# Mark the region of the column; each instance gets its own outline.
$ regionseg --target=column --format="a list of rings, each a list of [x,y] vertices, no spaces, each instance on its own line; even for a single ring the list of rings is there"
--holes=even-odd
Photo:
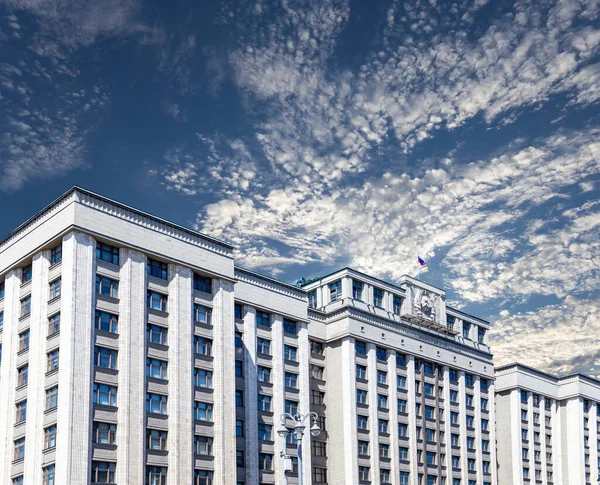
[[[27,411],[25,453],[24,482],[33,485],[42,485],[42,476],[40,472],[42,464],[42,455],[41,451],[44,447],[43,421],[45,406],[45,374],[47,370],[46,345],[46,338],[48,331],[47,304],[49,297],[49,289],[48,272],[50,251],[45,251],[36,254],[33,258],[32,269],[30,330],[30,343],[28,369],[29,375],[27,393]],[[65,363],[59,353],[60,364]]]
[[[258,429],[257,418],[257,375],[256,352],[256,308],[249,306],[244,306],[244,328],[243,339],[246,352],[245,353],[244,366],[245,380],[244,378],[246,403],[245,410],[245,429],[250,431],[245,435],[245,461],[246,483],[251,484],[258,483],[258,443],[256,430]],[[278,426],[279,421],[279,417],[275,415],[275,426]]]
[[[498,485],[497,455],[496,438],[496,421],[495,398],[495,386],[494,381],[490,379],[488,386],[488,402],[490,421],[490,466],[492,473],[492,485]]]
[[[272,359],[273,407],[274,416],[273,414],[274,424],[273,428],[274,448],[274,452],[275,456],[273,456],[275,483],[285,483],[285,475],[284,462],[278,456],[281,451],[286,449],[285,437],[280,437],[276,432],[279,427],[279,420],[280,416],[285,410],[284,404],[285,398],[284,379],[283,338],[283,316],[272,313],[271,330],[272,344],[271,342]],[[256,429],[249,431],[256,434]],[[300,412],[306,412],[306,409],[301,409]]]
[[[233,283],[222,279],[213,281],[213,312],[212,319],[213,323],[214,385],[214,411],[215,431],[214,435],[215,475],[214,485],[227,485],[236,481],[236,472],[235,407],[235,341],[234,302]]]
[[[377,483],[380,475],[379,458],[379,451],[378,446],[379,442],[378,417],[377,386],[377,368],[376,345],[372,343],[367,343],[367,367],[368,391],[367,402],[369,406],[369,419],[370,427],[369,431],[370,443],[370,456],[371,482]]]
[[[12,270],[5,276],[4,321],[2,348],[2,362],[0,366],[0,381],[2,388],[0,395],[0,409],[4,410],[0,414],[0,446],[2,450],[7,450],[0,457],[0,482],[4,485],[11,485],[10,477],[12,466],[12,453],[13,429],[16,415],[15,402],[15,390],[17,383],[16,363],[18,344],[18,323],[20,306],[19,301],[19,293],[21,281],[21,270]]]
[[[177,265],[169,264],[169,289],[168,312],[169,340],[169,375],[167,408],[169,420],[168,445],[169,447],[167,485],[176,485],[192,482],[193,474],[193,433],[194,427],[193,418],[193,365],[194,361],[192,344],[193,339],[192,298],[192,273],[190,269]],[[213,416],[215,420],[215,435],[217,435],[218,415],[214,411]],[[215,396],[219,394],[215,384]]]
[[[344,423],[343,430],[344,439],[340,446],[344,452],[344,468],[345,476],[343,480],[339,480],[333,481],[333,477],[327,479],[336,484],[358,483],[358,457],[356,397],[356,376],[354,339],[350,337],[345,337],[342,343],[342,357],[341,362],[346,364],[341,366],[342,376],[342,399],[341,403]],[[327,453],[330,455],[333,453],[331,442]],[[332,407],[328,407],[330,415],[333,411]],[[331,399],[328,403],[332,403]]]
[[[145,340],[146,316],[146,297],[147,287],[145,266],[146,262],[145,255],[137,251],[121,248],[119,257],[122,265],[120,273],[119,290],[119,354],[118,358],[119,382],[117,399],[118,409],[116,482],[121,483],[144,483],[146,457],[145,452],[145,363],[146,353]]]
[[[522,446],[521,431],[521,406],[520,389],[516,388],[511,391],[510,396],[510,407],[511,411],[510,418],[511,433],[509,434],[513,437],[513,441],[511,444],[511,454],[512,474],[513,480],[519,480],[515,483],[522,483],[522,465],[523,467],[521,450]]]
[[[444,415],[443,417],[444,421],[445,446],[446,454],[446,461],[444,465],[446,466],[447,474],[446,482],[448,485],[452,485],[452,476],[453,472],[452,467],[452,430],[450,418],[451,409],[450,392],[450,368],[446,365],[442,368],[443,376],[443,381]],[[489,446],[495,446],[495,442],[491,442]]]
[[[585,473],[584,456],[585,452],[583,438],[583,399],[580,397],[575,397],[567,400],[565,411],[565,430],[569,430],[566,434],[566,451],[565,449],[567,469],[566,480],[569,485],[581,485],[585,484]]]
[[[310,411],[310,353],[308,331],[308,324],[305,322],[298,322],[298,351],[299,373],[299,386],[300,390],[299,395],[300,402],[299,407],[302,413],[304,414]],[[313,422],[309,419],[307,422],[307,437],[304,443],[304,451],[302,456],[303,464],[303,478],[305,483],[310,483],[312,479],[312,450],[311,443],[313,438],[310,434],[310,428]],[[278,422],[276,419],[274,429],[278,429]],[[317,437],[317,439],[324,437],[325,431],[322,431],[323,435]]]
[[[598,465],[598,424],[597,420],[598,414],[598,403],[592,402],[588,413],[589,421],[589,432],[590,454],[590,483],[597,484],[599,480]]]
[[[475,409],[474,413],[475,435],[476,465],[476,479],[478,483],[483,481],[482,449],[481,446],[482,437],[481,416],[481,401],[480,380],[480,376],[475,376],[474,381],[473,403]],[[488,428],[494,424],[490,421],[488,424]],[[492,463],[490,461],[490,467],[492,467]]]
[[[530,480],[535,481],[535,442],[534,435],[535,431],[534,420],[534,416],[533,393],[529,391],[527,393],[527,409],[528,427],[527,438],[529,442],[528,449],[529,468],[530,476]]]
[[[417,443],[416,428],[416,400],[415,377],[415,360],[414,356],[410,355],[407,362],[407,406],[409,425],[408,424],[409,446],[410,472],[410,479],[411,485],[418,485]]]
[[[546,399],[543,395],[540,398],[540,405],[539,409],[540,413],[540,430],[541,438],[540,436],[541,443],[540,447],[541,461],[541,468],[542,478],[541,476],[542,485],[547,485],[547,472],[546,455],[547,451],[546,444],[546,430],[545,426],[546,408]]]
[[[387,369],[388,375],[389,401],[390,423],[390,451],[391,465],[390,472],[392,479],[392,483],[396,482],[399,476],[398,425],[398,402],[397,383],[396,379],[397,373],[397,368],[396,355],[388,357],[388,365]]]
[[[63,237],[60,356],[58,385],[57,434],[56,456],[60,458],[56,462],[56,483],[67,483],[73,485],[87,485],[89,481],[91,452],[91,433],[93,325],[95,297],[94,293],[96,261],[95,256],[95,242],[93,238],[76,230]]]
[[[461,449],[460,461],[461,463],[461,477],[462,483],[468,483],[468,452],[467,441],[466,418],[466,396],[465,373],[464,371],[458,371],[459,402],[459,441]]]

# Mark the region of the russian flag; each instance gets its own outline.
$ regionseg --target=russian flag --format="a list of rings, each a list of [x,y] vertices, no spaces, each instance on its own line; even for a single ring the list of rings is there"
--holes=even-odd
[[[427,264],[425,260],[423,260],[419,255],[418,258],[418,262],[420,266],[426,266],[426,264]]]

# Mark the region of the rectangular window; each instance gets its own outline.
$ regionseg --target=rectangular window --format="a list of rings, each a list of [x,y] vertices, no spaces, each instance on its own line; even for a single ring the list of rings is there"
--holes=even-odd
[[[466,373],[465,374],[465,385],[471,387],[473,386],[473,381],[474,379],[473,375]]]
[[[58,313],[48,318],[48,336],[50,336],[59,333],[60,327],[60,313]]]
[[[397,401],[398,409],[398,413],[406,413],[407,401],[403,399],[398,399]]]
[[[378,288],[373,288],[373,303],[375,307],[383,308],[383,295],[384,293],[382,289]]]
[[[30,314],[31,310],[31,296],[28,296],[21,300],[21,308],[20,317],[24,317]]]
[[[370,468],[365,466],[359,466],[359,480],[362,481],[369,481],[370,479]]]
[[[1,310],[0,313],[0,330],[4,329],[3,328],[4,318],[4,314]]]
[[[355,351],[357,355],[366,356],[366,346],[365,342],[360,341],[356,340],[358,341],[355,341]]]
[[[310,308],[317,308],[317,294],[316,290],[313,290],[308,293],[308,304]]]
[[[478,327],[478,342],[482,344],[484,343],[485,339],[486,330],[482,327]]]
[[[269,454],[261,453],[259,453],[259,470],[272,470],[273,468],[273,455]]]
[[[30,334],[30,332],[31,331],[27,330],[19,334],[19,351],[21,351],[25,350],[29,348]]]
[[[270,315],[269,313],[257,310],[256,313],[256,323],[257,325],[261,325],[266,327],[270,327]]]
[[[213,446],[213,438],[204,436],[196,436],[194,444],[195,449],[195,453],[198,455],[208,456],[212,456],[213,452],[212,450]]]
[[[167,303],[168,299],[167,295],[152,291],[147,291],[147,304],[148,308],[159,311],[166,312],[167,310]]]
[[[194,419],[200,421],[213,422],[213,404],[199,401],[194,401]]]
[[[59,349],[56,349],[52,351],[47,353],[47,372],[51,372],[57,370],[59,367]]]
[[[433,396],[435,394],[434,389],[435,389],[433,384],[431,384],[426,382],[425,381],[424,386],[425,395],[429,396]]]
[[[117,356],[118,354],[116,350],[95,346],[94,349],[94,365],[100,367],[112,369],[117,369]]]
[[[146,431],[146,441],[147,449],[152,450],[158,450],[165,451],[167,450],[168,436],[168,432],[164,430],[148,429]]]
[[[24,400],[16,404],[16,421],[15,421],[17,424],[22,422],[26,420],[27,402],[28,401]]]
[[[358,415],[357,418],[357,427],[358,429],[367,430],[368,428],[368,420],[367,416]]]
[[[118,319],[117,315],[114,315],[107,312],[96,310],[95,313],[95,328],[100,330],[109,332],[113,333],[117,333],[118,329]]]
[[[449,374],[449,378],[450,382],[456,383],[458,380],[458,374],[457,370],[453,369],[450,369]]]
[[[244,437],[244,421],[240,419],[236,419],[236,436],[239,437]]]
[[[117,425],[112,423],[108,423],[93,421],[93,433],[92,438],[93,442],[99,444],[114,445],[116,442],[116,435]]]
[[[427,428],[426,427],[425,440],[431,442],[435,442],[435,430]]]
[[[31,264],[24,267],[23,267],[22,271],[22,275],[21,284],[24,284],[31,281],[32,279],[32,266]]]
[[[194,336],[194,350],[196,354],[207,356],[212,356],[212,340],[204,337],[198,336]]]
[[[56,433],[57,429],[56,425],[54,425],[44,429],[44,448],[45,450],[55,448],[56,446]]]
[[[196,274],[194,274],[193,286],[195,290],[203,292],[210,294],[212,293],[212,281],[210,277],[201,276]],[[240,316],[235,318],[242,318],[240,311]]]
[[[316,405],[323,405],[324,403],[324,397],[325,393],[321,391],[312,388],[311,393],[311,404]]]
[[[387,353],[386,349],[378,346],[376,348],[376,358],[379,360],[385,361],[387,358]]]
[[[22,439],[15,440],[14,443],[14,451],[13,460],[15,461],[24,459],[25,453],[25,438],[20,438]]]
[[[356,392],[356,402],[359,404],[367,404],[367,390],[357,389]]]
[[[378,427],[379,433],[388,433],[388,421],[383,419],[379,419],[378,422]]]
[[[402,300],[401,296],[393,295],[393,313],[399,315],[401,312]]]
[[[378,407],[382,409],[388,409],[388,397],[384,395],[379,394],[378,397]]]
[[[236,407],[243,407],[244,405],[244,398],[243,391],[239,390],[236,390],[235,393],[235,399]]]
[[[235,363],[235,376],[243,378],[244,376],[243,365],[243,361],[236,360]]]
[[[272,425],[264,424],[266,423],[260,423],[259,421],[258,426],[258,438],[259,440],[270,441],[272,440]]]
[[[25,364],[17,369],[18,374],[17,387],[23,386],[27,385],[28,381],[28,364]]]
[[[312,364],[311,365],[311,377],[314,379],[320,380],[324,380],[324,367]]]
[[[387,484],[391,483],[390,480],[390,470],[385,469],[381,469],[380,472],[380,483],[383,484]],[[382,446],[381,444],[380,447]]]
[[[404,461],[408,461],[409,459],[409,452],[408,448],[404,447],[399,447],[399,459]]]
[[[397,388],[400,389],[406,389],[406,377],[404,376],[397,376]]]
[[[312,440],[312,454],[315,456],[320,456],[324,457],[327,456],[326,449],[326,442],[320,441]]]
[[[310,342],[311,352],[312,354],[319,355],[323,355],[324,353],[324,348],[323,343],[311,340]]]
[[[60,297],[61,293],[61,278],[58,278],[50,283],[49,286],[49,300]]]
[[[245,467],[245,454],[244,450],[236,450],[236,467],[241,467],[241,468]],[[239,485],[239,481],[238,484]]]
[[[149,343],[154,343],[163,345],[167,345],[167,339],[168,329],[157,325],[148,324],[146,331],[146,338]]]
[[[51,253],[50,262],[51,266],[60,263],[62,260],[62,243],[57,246],[56,247],[51,249]]]
[[[285,387],[296,389],[297,387],[297,382],[298,374],[293,373],[289,372],[285,372],[284,377]]]
[[[459,416],[457,412],[451,412],[450,415],[450,420],[451,424],[458,424]]]
[[[428,451],[426,454],[426,463],[429,465],[435,465],[436,463],[436,453],[434,452]]]
[[[257,340],[257,350],[256,348],[257,353],[260,353],[266,355],[270,355],[270,345],[271,341],[270,340],[258,337]]]
[[[102,384],[94,383],[93,392],[93,403],[95,404],[109,406],[116,406],[117,391],[117,387]]]
[[[158,379],[167,379],[168,362],[162,360],[150,358],[146,358],[146,376]]]
[[[0,299],[3,299],[5,296],[5,281],[1,281],[0,284]]]
[[[193,309],[194,321],[200,323],[211,324],[211,309],[207,307],[198,304],[194,304]]]
[[[105,295],[114,298],[118,298],[118,281],[96,274],[96,285],[95,290],[97,294]]]
[[[435,419],[435,408],[431,406],[425,406],[425,415],[426,419]]]
[[[213,372],[209,370],[194,368],[194,385],[201,388],[205,388],[212,389],[212,384]]]
[[[409,472],[400,471],[400,485],[409,485]]]
[[[297,360],[297,348],[292,346],[286,345],[284,345],[284,359],[287,361],[291,361],[296,362]]]
[[[330,300],[332,302],[339,300],[342,298],[342,284],[341,279],[337,281],[329,284]]]
[[[361,455],[365,456],[369,456],[369,442],[367,441],[359,440],[358,443],[358,454]]]
[[[271,412],[271,403],[272,399],[271,396],[264,395],[262,394],[258,394],[258,410],[260,411]],[[290,402],[286,400],[286,407],[287,409],[288,402]],[[286,410],[286,412],[290,412],[288,411]]]
[[[105,484],[111,484],[115,482],[116,463],[108,462],[92,461],[92,471],[91,482]]]
[[[53,409],[57,407],[57,403],[58,387],[53,387],[47,390],[46,391],[46,410],[48,410]]]
[[[446,318],[446,324],[447,328],[452,329],[454,328],[455,321],[455,317],[450,315],[447,315]]]
[[[234,315],[235,319],[242,320],[243,318],[243,306],[240,304],[236,303],[234,306]]]
[[[166,415],[167,413],[167,404],[168,398],[166,395],[162,395],[153,393],[146,393],[146,412],[150,413]]]
[[[458,434],[453,434],[455,433],[451,434],[451,446],[456,447],[460,446],[459,445],[459,438]]]
[[[366,373],[367,369],[366,367],[362,365],[356,364],[356,378],[365,380],[366,378]]]
[[[154,260],[149,258],[146,265],[146,271],[148,276],[152,276],[160,279],[167,280],[168,276],[168,268],[166,263]]]
[[[353,299],[360,300],[362,300],[363,284],[362,282],[356,280],[352,280]]]
[[[298,414],[298,402],[286,399],[285,402],[285,412],[294,416]],[[269,403],[270,405],[270,400]]]
[[[283,322],[284,330],[285,333],[296,335],[297,333],[297,323],[294,321],[287,319],[284,318]]]
[[[263,366],[258,366],[257,369],[257,380],[261,382],[268,383],[270,383],[270,377],[271,369]]]
[[[146,470],[147,482],[150,485],[167,485],[167,467],[151,466],[146,466]]]
[[[326,483],[327,481],[327,471],[325,468],[317,467],[313,467],[312,470],[312,481],[315,483]]]
[[[194,470],[194,480],[193,485],[213,485],[213,478],[214,474],[212,471],[204,470]],[[237,485],[243,485],[243,482],[239,482],[241,483]]]
[[[119,249],[115,247],[103,243],[97,242],[96,249],[96,258],[119,266]]]
[[[469,338],[471,325],[469,322],[463,321],[462,333],[464,338]]]
[[[243,348],[243,334],[240,332],[235,332],[235,347],[238,348]]]

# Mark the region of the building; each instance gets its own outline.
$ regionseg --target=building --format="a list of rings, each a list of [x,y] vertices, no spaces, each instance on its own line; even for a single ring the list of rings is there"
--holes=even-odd
[[[231,245],[75,187],[0,241],[0,410],[0,442],[0,485],[98,484],[215,485],[297,483],[298,462],[294,438],[277,435],[280,413],[316,411],[322,434],[305,438],[302,468],[306,484],[389,483],[417,485],[496,485],[493,364],[487,338],[489,323],[446,306],[444,291],[406,276],[398,287],[347,268],[297,288],[236,266]],[[291,455],[292,470],[286,472],[282,455]]]
[[[535,482],[545,485],[582,485],[598,483],[600,463],[598,453],[600,446],[599,432],[600,404],[600,381],[578,374],[562,377],[557,377],[523,365],[516,363],[496,368],[496,403],[498,470],[499,483],[526,484]]]
[[[443,485],[485,485],[497,483],[495,461],[494,390],[492,356],[487,343],[488,323],[446,306],[444,291],[406,276],[398,287],[351,269],[345,269],[305,284],[309,303],[309,331],[312,347],[319,350],[311,354],[311,392],[324,393],[323,405],[312,404],[312,410],[325,417],[328,443],[327,467],[328,483],[338,485],[353,483],[379,483]],[[313,466],[323,465],[325,461],[313,456]]]

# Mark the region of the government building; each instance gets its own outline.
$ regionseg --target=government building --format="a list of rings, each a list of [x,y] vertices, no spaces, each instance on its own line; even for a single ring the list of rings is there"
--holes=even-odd
[[[287,284],[237,266],[229,244],[75,187],[0,241],[0,470],[0,485],[137,485],[222,485],[297,484],[301,475],[303,484],[489,485],[527,483],[582,485],[597,481],[597,382],[581,377],[576,385],[520,366],[498,369],[496,379],[488,339],[489,323],[447,305],[444,290],[407,276],[395,285],[348,268],[314,279]],[[306,432],[299,442],[286,415],[307,415]],[[535,432],[546,423],[550,401],[550,432]]]

